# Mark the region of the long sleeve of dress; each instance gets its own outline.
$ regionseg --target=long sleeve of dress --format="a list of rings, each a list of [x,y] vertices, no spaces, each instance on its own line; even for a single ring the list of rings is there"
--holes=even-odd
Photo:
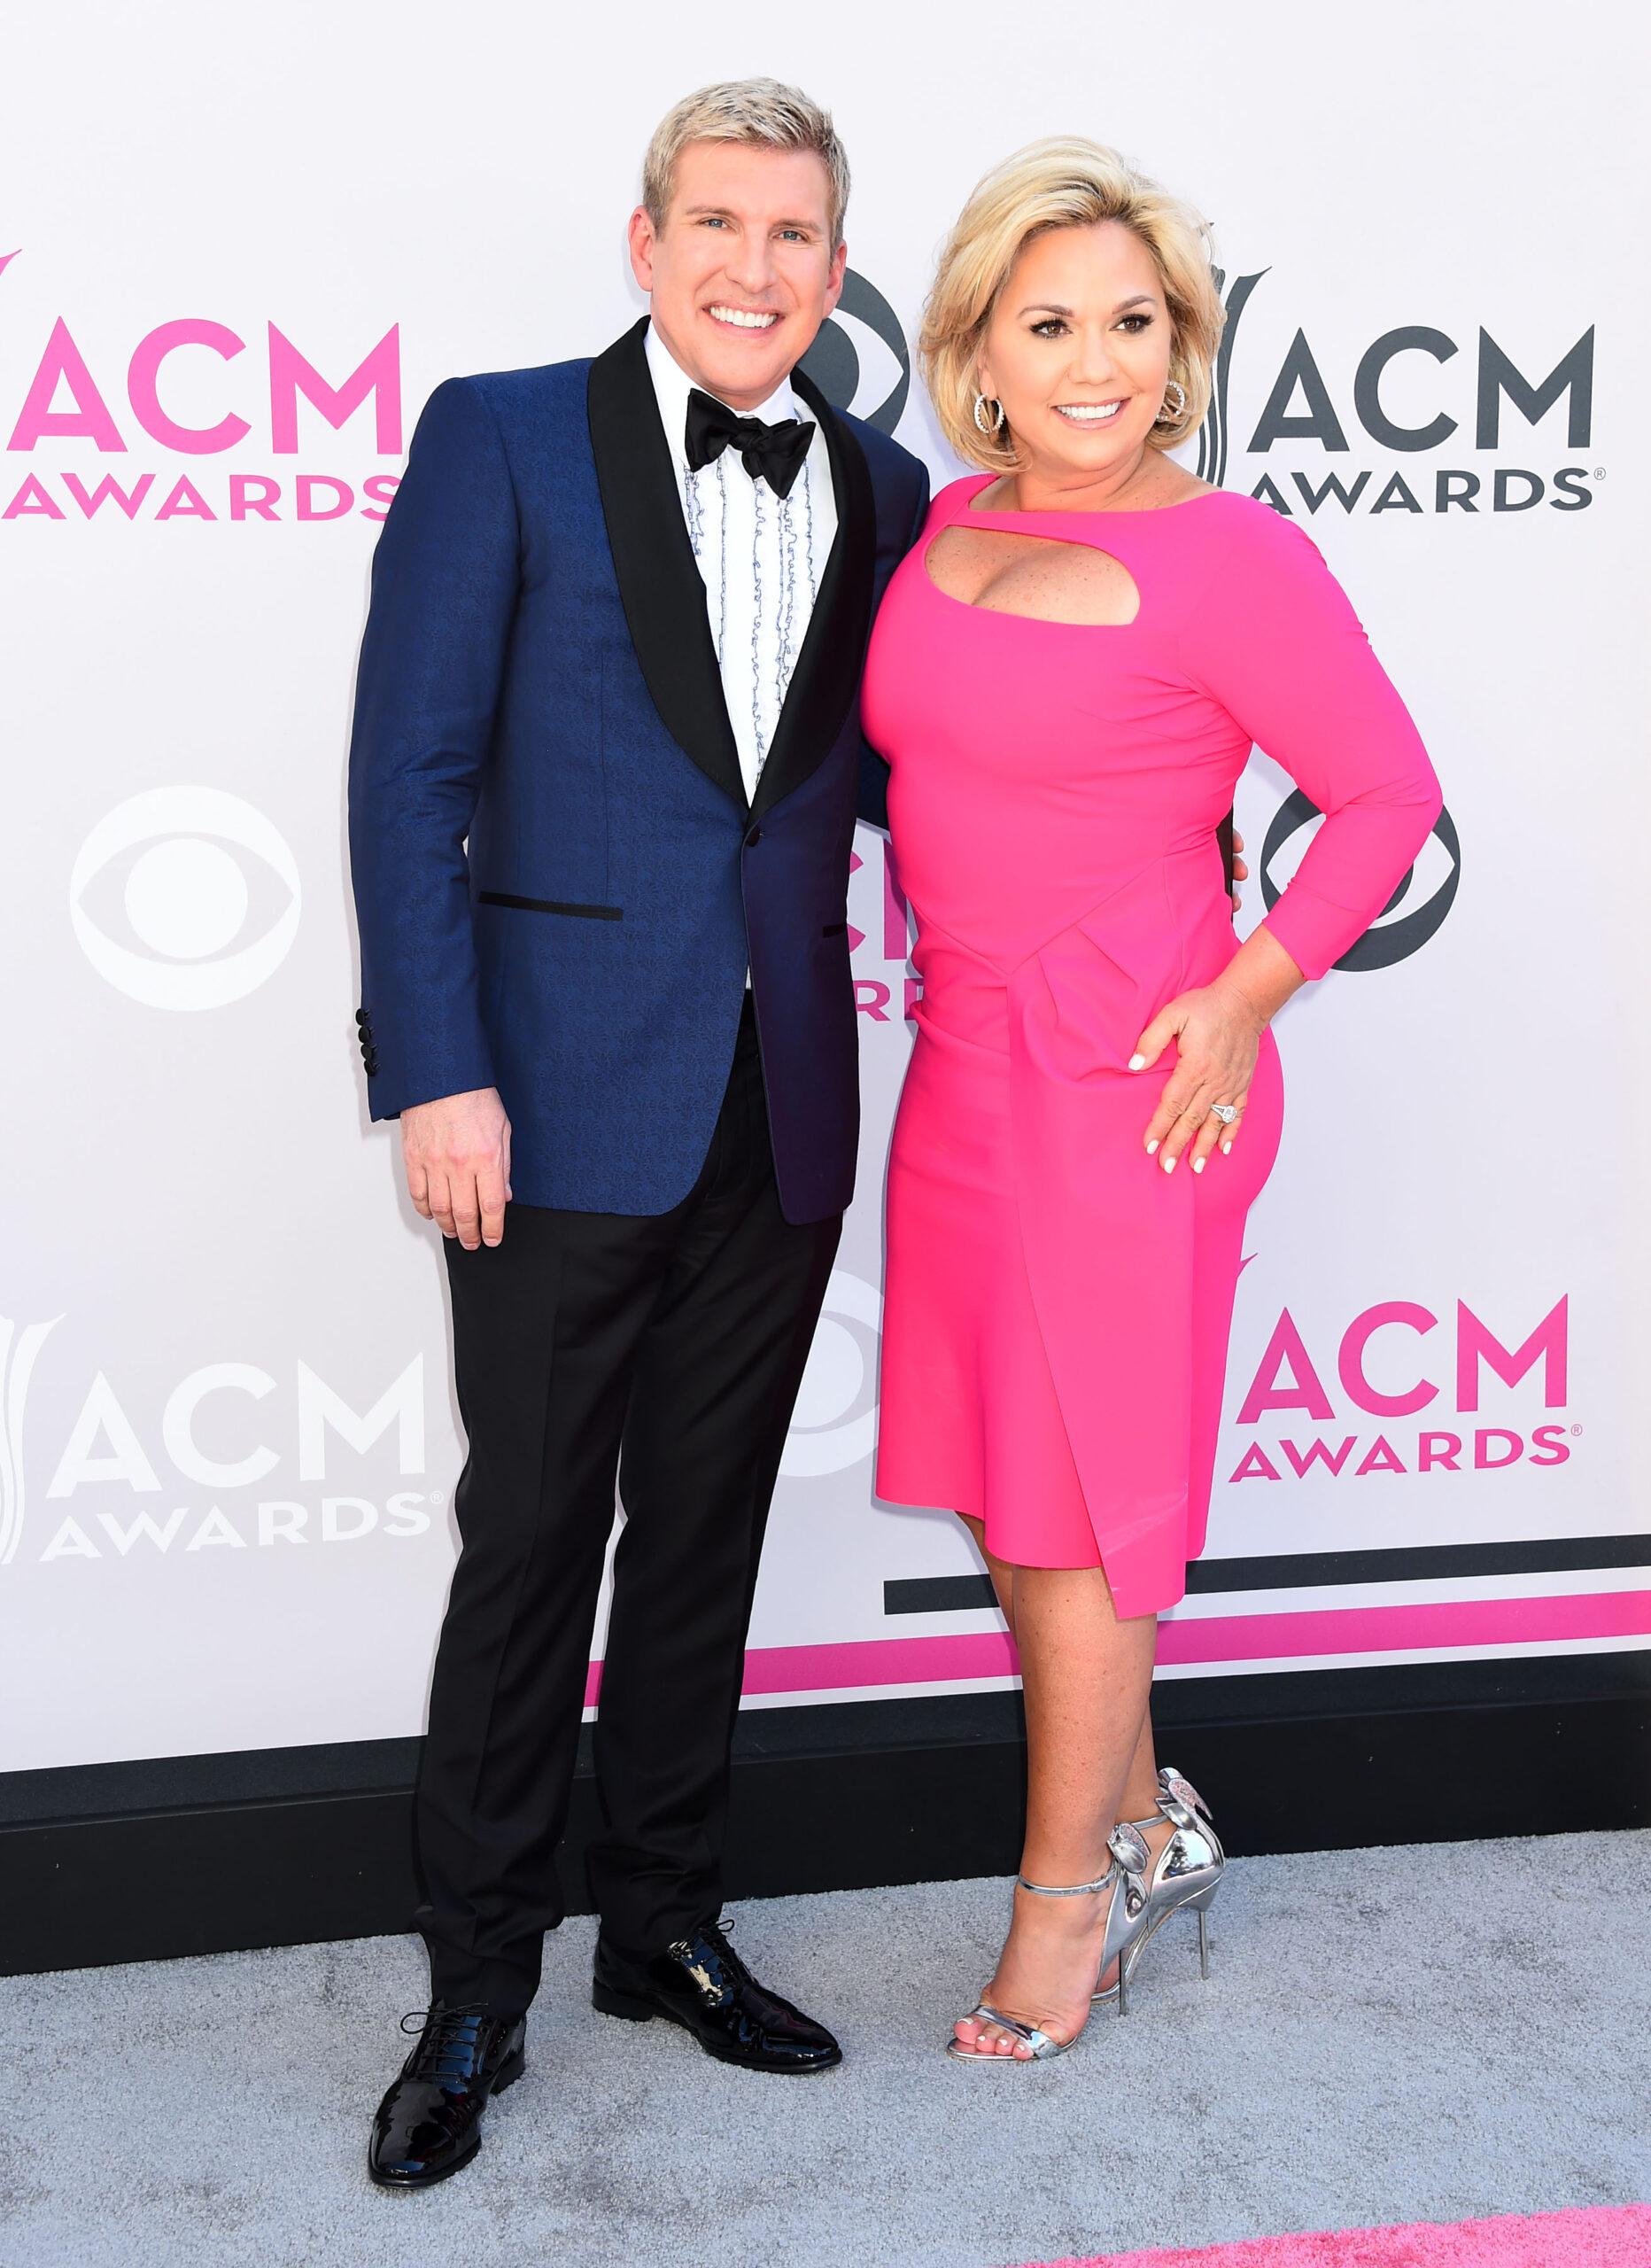
[[[1282,765],[1325,814],[1322,826],[1264,924],[1309,978],[1322,977],[1379,915],[1426,841],[1443,804],[1438,781],[1415,723],[1374,651],[1353,607],[1315,545],[1298,525],[1259,505],[1235,548],[1226,552],[1201,601],[1184,657],[1195,677],[1260,750]]]

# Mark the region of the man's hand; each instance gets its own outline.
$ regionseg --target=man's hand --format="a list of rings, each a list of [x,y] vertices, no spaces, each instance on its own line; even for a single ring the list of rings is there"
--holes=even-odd
[[[1234,886],[1231,894],[1234,911],[1237,912],[1241,905],[1241,893],[1237,887],[1237,883],[1249,878],[1249,868],[1240,854],[1244,846],[1244,839],[1235,827],[1233,837],[1234,858],[1233,866]]]
[[[404,1159],[411,1202],[423,1217],[436,1219],[446,1236],[457,1236],[467,1250],[500,1243],[504,1231],[504,1208],[512,1193],[509,1184],[510,1127],[497,1089],[488,1088],[438,1099],[405,1109],[400,1115]]]

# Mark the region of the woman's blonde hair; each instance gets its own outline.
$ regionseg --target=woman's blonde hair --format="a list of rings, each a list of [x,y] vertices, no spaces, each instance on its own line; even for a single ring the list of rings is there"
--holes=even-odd
[[[1168,376],[1185,390],[1184,408],[1173,422],[1153,426],[1149,440],[1158,449],[1171,449],[1197,430],[1209,405],[1216,351],[1225,315],[1213,271],[1209,229],[1190,206],[1133,168],[1116,151],[1081,137],[1053,137],[1027,145],[986,175],[974,188],[942,253],[919,335],[919,360],[942,430],[957,454],[984,470],[1012,472],[1019,464],[1007,423],[991,437],[981,435],[973,415],[981,341],[996,301],[1022,250],[1032,238],[1050,229],[1116,221],[1133,229],[1153,255],[1174,331]]]
[[[851,181],[846,153],[828,113],[802,91],[768,77],[706,86],[679,101],[659,124],[650,141],[644,161],[642,202],[656,230],[662,227],[673,192],[677,164],[684,149],[693,142],[708,141],[813,151],[823,160],[829,178],[828,216],[832,252],[841,244]]]

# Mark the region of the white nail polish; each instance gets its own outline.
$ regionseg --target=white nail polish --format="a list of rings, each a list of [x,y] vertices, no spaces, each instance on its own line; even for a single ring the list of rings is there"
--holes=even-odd
[[[1230,1140],[1222,1142],[1221,1146],[1223,1153],[1230,1153],[1233,1146]]]
[[[1163,1165],[1163,1170],[1167,1173],[1173,1171],[1176,1161],[1174,1156],[1169,1156],[1165,1159]]]
[[[1194,1172],[1203,1172],[1206,1160],[1202,1157],[1197,1157],[1192,1161]]]
[[[1154,1155],[1160,1143],[1157,1138],[1146,1144],[1146,1152],[1149,1156]]]
[[[1146,1059],[1143,1054],[1136,1053],[1129,1060],[1128,1068],[1132,1071],[1143,1068]]]

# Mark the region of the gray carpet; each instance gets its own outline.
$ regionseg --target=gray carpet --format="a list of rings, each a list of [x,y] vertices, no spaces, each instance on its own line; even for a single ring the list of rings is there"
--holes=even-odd
[[[740,1909],[735,1939],[757,1970],[834,2023],[849,2056],[841,2070],[806,2081],[751,2077],[714,2064],[675,2029],[598,2018],[586,1998],[593,1923],[571,1922],[550,1940],[522,2080],[491,2109],[478,2161],[427,2195],[383,2195],[361,2164],[369,2114],[403,2053],[395,2020],[426,1997],[421,1946],[409,1936],[0,1981],[0,2261],[5,2268],[502,2268],[551,2264],[741,2268],[974,2268],[1158,2244],[1651,2198],[1650,1832],[1235,1860],[1213,1912],[1213,1977],[1200,1984],[1190,1919],[1167,1926],[1143,1958],[1129,2016],[1096,2017],[1081,2048],[1058,2062],[1014,2070],[961,2068],[940,2047],[989,1969],[1006,1913],[1007,1884],[986,1881],[779,1900]]]

